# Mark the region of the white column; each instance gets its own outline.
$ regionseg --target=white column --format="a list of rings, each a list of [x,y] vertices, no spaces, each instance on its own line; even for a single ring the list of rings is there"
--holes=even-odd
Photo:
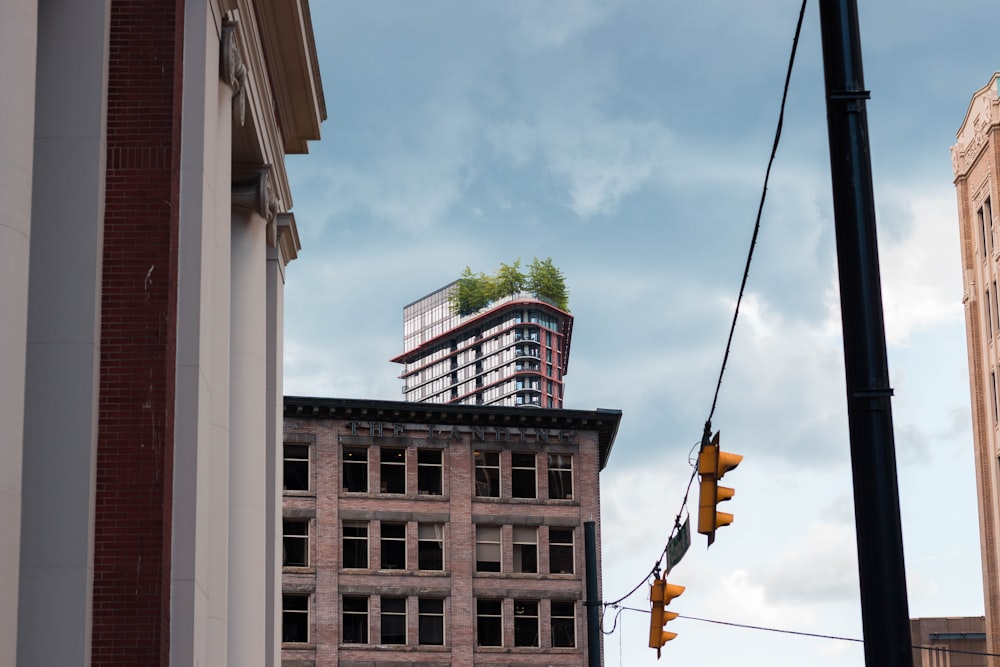
[[[283,428],[283,323],[285,268],[297,255],[300,246],[293,213],[278,214],[270,227],[267,269],[267,488],[269,495],[267,507],[267,589],[266,594],[267,628],[266,667],[280,667],[281,663],[282,561]]]
[[[220,56],[224,43],[207,0],[185,1],[184,79],[180,187],[182,191],[178,256],[179,267],[178,320],[171,581],[171,666],[225,665],[227,641],[228,533],[229,372],[232,89],[220,76]]]
[[[266,300],[266,226],[275,214],[276,204],[269,184],[269,168],[262,168],[250,183],[233,188],[231,283],[230,367],[229,536],[228,664],[237,667],[261,667],[265,664],[266,628],[266,506],[269,495],[266,490],[266,381],[267,375]]]
[[[30,268],[25,395],[17,665],[24,667],[60,665],[89,665],[92,621],[93,543],[100,344],[99,340],[106,142],[106,106],[110,9],[110,1],[81,3],[76,0],[48,0],[39,5],[37,51]]]
[[[17,614],[21,508],[21,472],[24,406],[25,350],[27,326],[28,283],[31,206],[31,187],[34,123],[36,40],[37,34],[37,0],[11,0],[0,5],[0,89],[6,92],[0,96],[0,203],[0,262],[4,277],[0,284],[0,364],[0,433],[4,434],[0,444],[0,518],[0,598],[0,665],[15,665],[17,638]]]

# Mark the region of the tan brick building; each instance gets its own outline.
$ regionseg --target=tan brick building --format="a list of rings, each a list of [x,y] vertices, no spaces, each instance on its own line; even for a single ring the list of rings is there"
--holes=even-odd
[[[288,397],[284,400],[284,469],[283,664],[290,667],[385,665],[587,665],[588,655],[586,596],[585,522],[595,522],[597,578],[600,582],[600,512],[599,473],[607,463],[621,417],[618,410],[588,411]]]
[[[952,156],[959,216],[969,368],[973,432],[981,541],[987,645],[989,653],[1000,654],[1000,488],[1000,391],[997,384],[1000,370],[1000,230],[995,216],[1000,197],[1000,74],[995,72],[988,85],[975,93],[952,150]],[[990,664],[1000,664],[994,657]]]

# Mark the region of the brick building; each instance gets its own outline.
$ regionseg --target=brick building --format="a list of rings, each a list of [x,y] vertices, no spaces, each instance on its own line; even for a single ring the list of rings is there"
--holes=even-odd
[[[274,666],[280,655],[280,468],[282,317],[285,268],[299,248],[285,159],[317,138],[325,111],[307,0],[2,0],[0,15],[0,391],[0,664],[24,667],[131,665]]]
[[[599,473],[606,466],[622,414],[615,410],[579,411],[315,398],[286,397],[284,407],[284,475],[283,664],[287,666],[443,665],[587,665],[589,649],[586,606],[585,523],[594,521],[596,581],[600,581],[600,510]]]
[[[1000,463],[1000,381],[1000,259],[1000,223],[996,220],[1000,199],[1000,71],[992,75],[988,84],[974,94],[951,151],[958,210],[971,400],[973,440],[981,542],[987,647],[989,653],[1000,654]],[[990,665],[1000,665],[1000,659],[991,658]]]

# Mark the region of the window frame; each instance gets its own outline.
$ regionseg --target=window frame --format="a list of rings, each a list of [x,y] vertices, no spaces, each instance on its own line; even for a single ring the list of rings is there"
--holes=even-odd
[[[503,558],[503,545],[502,526],[489,524],[476,524],[475,529],[475,573],[482,573],[486,572],[495,573],[503,573],[503,568],[502,562]],[[480,560],[480,555],[488,548],[490,552],[496,551],[497,556],[497,560]],[[496,569],[481,568],[481,563],[496,563]],[[486,539],[486,537],[493,538],[494,530],[496,539]],[[487,531],[491,532],[489,536],[484,535]]]
[[[406,645],[408,642],[408,630],[407,597],[383,596],[380,599],[380,643],[390,645]],[[401,619],[402,641],[391,641],[387,640],[387,626],[387,622],[393,622],[399,624]],[[396,603],[401,603],[402,611],[396,609],[388,611],[387,606],[396,606]],[[392,639],[398,639],[398,629],[396,635]]]
[[[406,452],[406,447],[382,446],[379,452],[380,457],[379,468],[380,477],[379,482],[380,493],[390,495],[405,495],[407,486],[406,479],[407,475]],[[401,460],[389,460],[386,455],[401,456]],[[393,485],[391,491],[389,487],[391,481]],[[401,480],[401,487],[398,485]]]
[[[551,647],[556,648],[577,648],[576,619],[576,603],[571,600],[550,600],[550,607]],[[557,637],[568,635],[571,643],[557,643]],[[557,614],[557,604],[560,608]]]
[[[513,525],[512,530],[513,573],[538,574],[538,528],[535,526]]]
[[[540,635],[539,600],[522,600],[514,599],[514,647],[522,647],[535,648],[540,647]],[[533,643],[524,643],[523,635],[527,632],[532,639]],[[519,609],[524,610],[519,613]]]
[[[282,593],[282,644],[309,644],[311,637],[311,596],[302,594]],[[292,627],[291,621],[296,620],[296,625],[301,622],[301,616],[304,616],[305,639],[300,641],[287,638]],[[290,600],[303,601],[302,608],[290,608]]]
[[[343,447],[341,455],[341,469],[342,481],[341,486],[344,493],[368,493],[370,488],[369,447]],[[349,475],[347,470],[360,471],[361,488],[348,488],[348,482],[355,479],[358,473],[354,471]],[[347,457],[357,455],[357,459]]]
[[[474,463],[475,497],[480,498],[500,498],[502,491],[502,469],[500,451],[478,450],[474,452]],[[496,464],[490,463],[495,456]]]
[[[537,473],[537,454],[528,452],[511,452],[511,497],[521,499],[537,499],[538,494]],[[531,483],[531,495],[524,495],[520,489],[526,486],[527,479],[518,479],[525,476],[525,478],[530,474]],[[532,465],[529,468],[526,464],[529,459]]]
[[[307,519],[282,518],[282,568],[309,568],[311,561],[310,555],[311,529],[311,521]],[[288,563],[289,545],[302,543],[298,548],[302,550],[303,557],[301,563]],[[289,531],[289,526],[304,526],[303,533]]]
[[[444,571],[445,567],[444,556],[444,533],[445,527],[443,523],[425,522],[419,522],[417,528],[418,550],[417,569],[423,571]],[[429,544],[437,543],[438,557],[441,566],[437,568],[425,567],[424,554],[424,547]],[[425,528],[433,530],[435,534],[433,538],[423,537],[422,534],[426,532]]]
[[[380,524],[380,554],[379,567],[383,570],[407,570],[407,523],[388,521],[382,521]],[[387,553],[393,549],[401,549],[402,563],[399,567],[393,567],[387,566],[386,559]],[[395,535],[387,537],[387,532],[394,532],[398,527],[403,535],[400,537]],[[387,531],[387,527],[392,527],[393,531]]]
[[[283,442],[283,475],[282,480],[283,492],[303,493],[312,491],[311,475],[311,446],[305,443]],[[290,477],[294,478],[300,476],[304,476],[305,482],[305,488],[289,488],[287,484]],[[297,468],[304,465],[305,470],[303,475],[301,472],[297,475],[289,475],[289,468]],[[305,450],[305,457],[301,458],[301,451],[298,456],[290,456],[294,451],[300,449]]]
[[[368,569],[370,561],[370,529],[369,522],[365,521],[343,521],[341,532],[342,542],[342,553],[341,564],[343,569]],[[364,560],[364,565],[348,565],[348,553],[353,553],[359,557],[363,554]],[[362,550],[358,550],[358,546],[354,546],[353,550],[348,550],[348,541],[360,543],[364,545]],[[364,533],[355,535],[348,535],[348,529],[363,529]]]
[[[574,528],[568,527],[549,527],[548,533],[549,541],[549,574],[575,574],[575,567],[576,563],[575,558],[575,544],[576,532]],[[563,550],[568,550],[568,556],[571,569],[567,571],[562,570],[556,571],[554,565],[566,556],[555,557],[556,549]],[[564,533],[568,534],[569,541],[556,541],[554,533]]]
[[[418,598],[418,631],[417,644],[423,646],[445,646],[447,638],[446,636],[445,609],[444,598]],[[440,641],[424,641],[425,630],[435,631],[438,628],[426,628],[424,624],[430,624],[431,622],[440,623]],[[440,607],[440,611],[434,610],[425,610],[425,604],[428,605],[431,603],[437,603]]]
[[[370,610],[370,600],[368,596],[352,596],[344,595],[341,600],[341,618],[342,622],[341,635],[342,644],[365,645],[370,644],[370,624],[369,620]],[[348,629],[354,626],[348,624],[349,619],[354,623],[358,623],[357,628],[360,632],[361,640],[355,641],[348,639]],[[364,601],[364,611],[360,611],[356,609],[348,610],[348,603],[349,599],[352,603]]]
[[[476,598],[476,636],[475,641],[477,647],[504,647],[503,599],[491,598]],[[483,637],[485,633],[483,628],[488,624],[496,624],[496,628],[488,628],[490,637],[496,635],[497,643],[484,643]],[[490,609],[483,610],[486,605]]]
[[[434,449],[422,448],[417,450],[417,467],[418,495],[424,495],[439,496],[443,495],[444,489],[443,460],[444,458],[442,449]],[[422,488],[425,484],[428,477],[433,477],[431,484],[433,487],[436,482],[437,491]],[[425,461],[421,459],[434,454],[438,455],[436,463]]]
[[[548,496],[550,500],[574,500],[573,467],[573,454],[548,453],[547,457],[548,471]],[[569,492],[565,493],[567,485]],[[564,466],[568,463],[568,467]]]

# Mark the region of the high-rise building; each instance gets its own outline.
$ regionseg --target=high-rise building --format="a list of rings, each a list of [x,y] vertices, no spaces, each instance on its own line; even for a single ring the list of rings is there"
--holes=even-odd
[[[575,666],[601,664],[602,637],[597,617],[589,624],[587,600],[600,600],[600,507],[599,474],[608,461],[621,418],[620,410],[559,410],[300,397],[284,397],[283,660],[285,665],[378,665],[383,667],[469,665]]]
[[[562,408],[564,396],[564,378],[568,370],[573,316],[544,297],[528,292],[519,292],[499,298],[483,308],[467,314],[455,313],[452,295],[459,286],[456,281],[404,307],[404,352],[391,361],[403,364],[404,397],[406,401],[457,404]]]
[[[3,0],[0,9],[0,444],[0,664],[20,667],[154,665],[275,666],[280,654],[282,317],[285,270],[299,247],[284,156],[306,152],[326,115],[307,0]]]
[[[994,73],[988,85],[975,93],[951,151],[959,214],[961,258],[963,273],[972,416],[984,588],[986,632],[989,653],[1000,654],[1000,457],[1000,378],[1000,229],[995,212],[1000,202],[1000,73]]]

